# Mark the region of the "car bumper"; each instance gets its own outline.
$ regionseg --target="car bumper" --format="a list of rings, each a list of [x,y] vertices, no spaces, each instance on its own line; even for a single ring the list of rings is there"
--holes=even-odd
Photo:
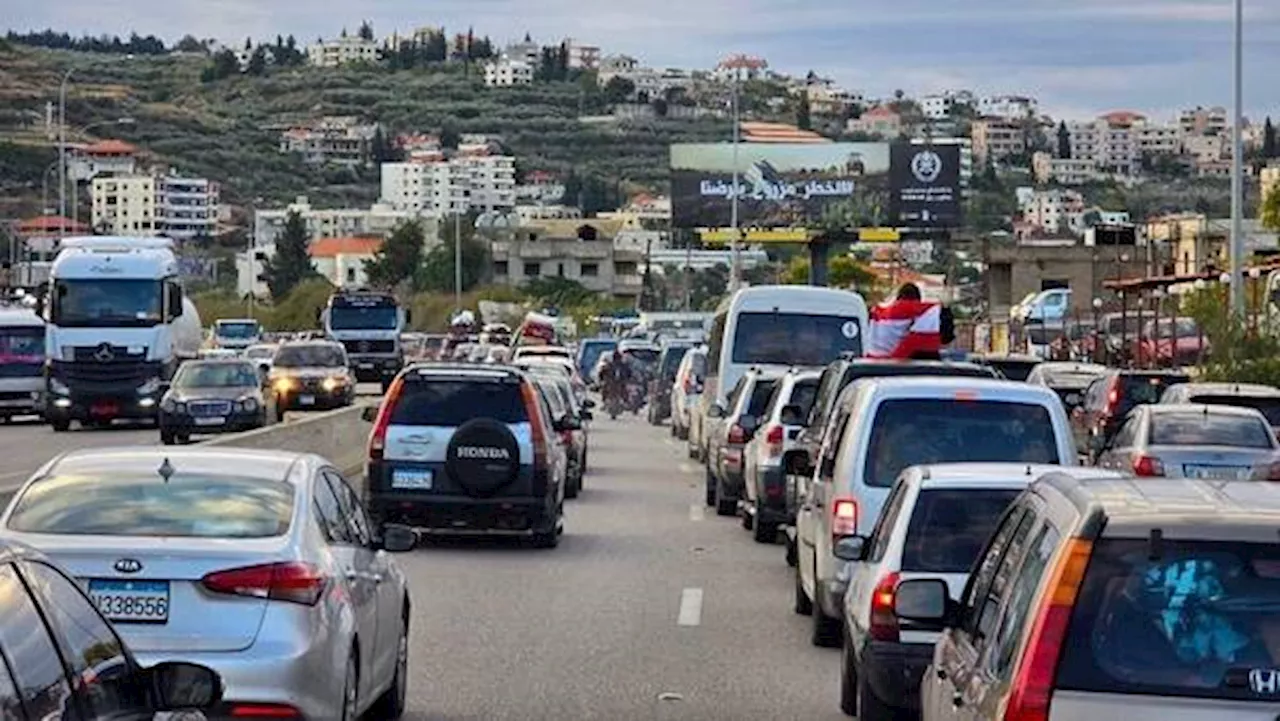
[[[50,396],[44,411],[45,418],[50,421],[71,420],[80,421],[124,419],[155,419],[158,414],[158,402],[157,397],[132,394],[108,395],[82,395],[74,393],[69,396]]]
[[[276,392],[276,403],[279,411],[302,410],[321,410],[337,408],[352,403],[354,396],[354,390],[348,386],[329,391],[319,390],[292,390]]]
[[[477,498],[458,496],[425,497],[421,494],[380,492],[368,500],[369,510],[379,523],[395,523],[408,525],[424,535],[443,536],[497,536],[520,537],[549,532],[555,529],[558,521],[555,502],[551,498],[539,499],[520,497]]]
[[[350,364],[351,369],[359,382],[372,382],[393,378],[405,366],[403,361],[400,357],[388,358],[366,358],[356,357],[351,359]]]
[[[927,643],[898,643],[870,641],[863,648],[858,670],[860,678],[864,678],[877,697],[897,708],[913,711],[920,709],[920,689],[923,676],[934,655],[934,645]]]
[[[169,414],[162,411],[159,416],[159,423],[162,430],[182,435],[191,434],[215,434],[240,432],[260,428],[266,424],[266,412],[261,409],[253,413],[234,413],[221,418],[219,423],[202,423],[205,419],[192,417],[188,415]]]
[[[45,394],[43,390],[34,391],[0,391],[0,417],[7,417],[16,415],[37,414],[42,414],[46,408]]]

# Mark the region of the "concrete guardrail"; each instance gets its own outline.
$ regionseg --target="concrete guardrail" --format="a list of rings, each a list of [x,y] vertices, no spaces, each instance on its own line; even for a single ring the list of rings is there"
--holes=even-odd
[[[363,408],[371,404],[358,402],[352,406],[331,411],[287,418],[285,422],[272,424],[256,430],[213,437],[198,444],[204,446],[290,451],[316,454],[325,458],[349,478],[358,479],[364,471],[367,440],[372,427],[361,418]]]

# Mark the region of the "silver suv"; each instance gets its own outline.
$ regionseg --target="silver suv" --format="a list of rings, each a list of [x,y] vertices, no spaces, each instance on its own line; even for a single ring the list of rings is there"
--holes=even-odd
[[[412,365],[397,376],[379,408],[366,408],[365,418],[375,423],[369,441],[366,492],[368,507],[376,521],[406,524],[426,534],[473,536],[509,536],[530,538],[537,547],[556,547],[562,532],[567,459],[560,434],[580,428],[575,418],[554,418],[544,396],[527,375],[511,367],[443,364]]]

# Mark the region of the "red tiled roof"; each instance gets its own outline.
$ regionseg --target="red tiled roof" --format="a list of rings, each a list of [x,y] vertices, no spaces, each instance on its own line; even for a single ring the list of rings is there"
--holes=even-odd
[[[864,112],[861,117],[897,117],[899,114],[887,106],[877,106]]]
[[[115,139],[105,139],[83,147],[81,152],[94,155],[132,155],[137,153],[137,147],[129,143]]]
[[[375,255],[380,249],[383,242],[381,238],[367,237],[332,237],[317,239],[310,245],[309,252],[310,257],[335,257],[339,255]]]
[[[90,226],[85,223],[58,216],[41,216],[18,222],[17,231],[19,235],[28,235],[61,231],[76,233],[86,233],[90,231]]]
[[[819,134],[811,131],[802,130],[795,126],[777,123],[751,122],[745,122],[741,124],[743,142],[780,143],[825,143],[831,141]]]
[[[1138,112],[1123,110],[1108,112],[1100,117],[1110,124],[1117,125],[1131,125],[1136,122],[1141,120],[1145,120],[1146,116]]]

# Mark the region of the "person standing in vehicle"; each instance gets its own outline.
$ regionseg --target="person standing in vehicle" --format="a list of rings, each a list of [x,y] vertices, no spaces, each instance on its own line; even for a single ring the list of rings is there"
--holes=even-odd
[[[873,308],[870,315],[870,327],[866,356],[872,358],[941,360],[941,348],[954,340],[954,320],[951,312],[940,303],[924,301],[918,286],[907,282],[899,289],[894,300],[881,303]]]

